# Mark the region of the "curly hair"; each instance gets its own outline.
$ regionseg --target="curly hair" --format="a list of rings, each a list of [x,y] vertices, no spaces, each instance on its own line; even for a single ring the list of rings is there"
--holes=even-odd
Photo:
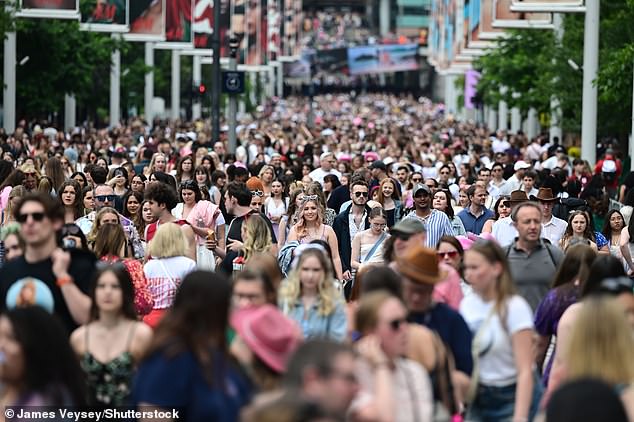
[[[284,305],[291,305],[300,300],[302,287],[301,284],[301,269],[303,264],[309,257],[313,257],[317,258],[324,272],[324,277],[318,282],[318,313],[322,316],[327,316],[334,312],[337,304],[343,300],[341,294],[339,294],[334,285],[334,278],[332,266],[325,253],[318,249],[317,248],[307,249],[299,256],[297,264],[280,287],[278,303]]]
[[[243,223],[246,231],[246,237],[244,240],[244,255],[246,260],[258,253],[267,252],[272,243],[272,238],[266,221],[259,214],[253,214],[248,216],[246,222]]]

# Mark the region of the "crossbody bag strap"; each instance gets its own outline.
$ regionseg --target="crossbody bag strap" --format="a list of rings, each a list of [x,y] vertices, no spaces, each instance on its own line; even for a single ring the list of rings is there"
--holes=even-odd
[[[383,242],[387,236],[385,232],[383,232],[379,239],[376,241],[368,253],[367,253],[362,262],[363,263],[367,262],[374,254],[378,248]]]
[[[167,276],[170,282],[170,283],[174,289],[178,289],[178,287],[176,284],[176,280],[172,275],[167,269],[167,268],[162,261],[162,259],[157,259],[163,270]]]
[[[480,343],[485,332],[495,312],[495,304],[490,310],[485,319],[478,329],[472,341],[472,348],[473,368],[467,395],[467,402],[471,403],[475,399],[479,382],[479,359],[480,361],[479,351]]]

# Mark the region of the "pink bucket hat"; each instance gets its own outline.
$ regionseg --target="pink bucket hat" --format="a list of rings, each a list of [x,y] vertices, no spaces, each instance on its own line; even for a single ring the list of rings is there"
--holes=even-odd
[[[236,310],[231,317],[231,325],[250,350],[272,369],[279,373],[284,373],[287,361],[298,346],[301,340],[301,333],[297,325],[274,306],[268,304],[258,307],[252,307]]]

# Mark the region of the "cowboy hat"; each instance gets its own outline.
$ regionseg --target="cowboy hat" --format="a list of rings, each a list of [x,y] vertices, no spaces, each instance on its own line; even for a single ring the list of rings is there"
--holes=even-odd
[[[517,204],[529,201],[529,199],[525,192],[521,190],[518,190],[511,192],[510,198],[504,201],[505,202],[510,206],[517,205]]]
[[[412,281],[419,284],[435,284],[443,280],[447,277],[446,271],[440,269],[436,251],[422,246],[415,246],[402,256],[397,257],[397,271]]]
[[[547,188],[541,187],[543,188],[539,188],[538,193],[535,197],[535,195],[531,195],[530,199],[534,201],[552,202],[556,202],[559,201],[559,198],[553,196],[552,190],[551,188]]]

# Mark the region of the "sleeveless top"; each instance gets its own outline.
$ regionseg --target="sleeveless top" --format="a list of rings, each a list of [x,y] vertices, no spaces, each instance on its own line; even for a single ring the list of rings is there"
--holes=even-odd
[[[86,375],[86,379],[88,388],[88,402],[92,405],[101,405],[110,407],[128,404],[131,386],[134,373],[134,359],[130,351],[130,347],[136,325],[135,322],[130,330],[125,351],[113,359],[105,363],[100,362],[89,352],[88,343],[88,326],[86,326],[85,345],[86,351],[81,360],[81,365]]]
[[[314,240],[318,240],[309,236],[303,236],[299,241],[300,244],[305,244],[309,243]],[[319,239],[323,241],[327,241],[327,237],[325,233],[326,229],[326,225],[324,223],[322,233]]]
[[[383,249],[384,241],[376,248],[372,256],[367,258],[367,255],[371,250],[374,246],[375,242],[360,244],[360,256],[359,258],[361,263],[370,264],[384,264],[383,253]]]

